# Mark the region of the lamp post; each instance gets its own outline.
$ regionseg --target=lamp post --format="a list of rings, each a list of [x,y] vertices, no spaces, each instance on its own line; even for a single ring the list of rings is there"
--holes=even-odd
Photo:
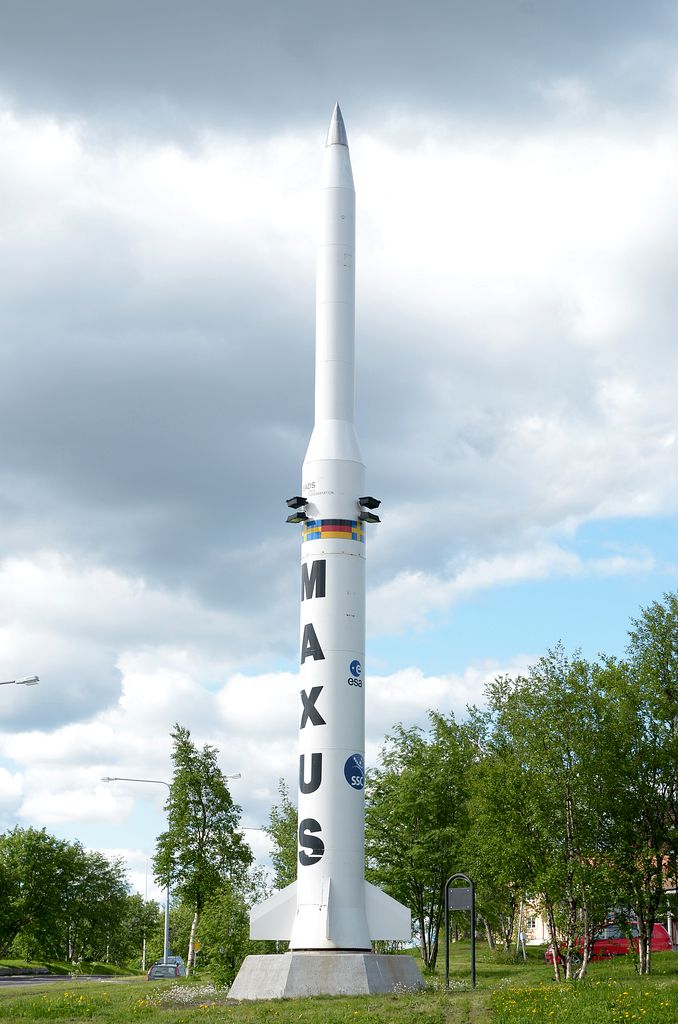
[[[169,919],[170,897],[170,880],[168,876],[166,891],[164,928],[164,940],[163,963],[168,964],[169,948]],[[137,783],[165,785],[171,798],[171,785],[164,780],[121,777],[110,777],[102,777],[101,781],[109,783],[119,781],[123,781]],[[241,779],[241,773],[230,774],[225,776],[226,779]]]
[[[0,685],[10,685],[14,684],[18,685],[33,686],[39,684],[39,678],[36,674],[36,676],[27,677],[13,680],[0,681]]]
[[[146,972],[146,924],[144,919],[143,941],[142,946],[142,972]],[[145,871],[144,902],[144,909],[146,904],[148,901],[148,866],[149,858],[146,856]]]
[[[168,876],[166,892],[164,923],[163,963],[168,964],[169,948],[169,919],[170,897],[170,880]],[[131,778],[123,777],[102,777],[101,781],[108,783],[118,781],[123,781],[136,783],[157,784],[166,786],[171,796],[171,788],[170,784],[163,780]]]

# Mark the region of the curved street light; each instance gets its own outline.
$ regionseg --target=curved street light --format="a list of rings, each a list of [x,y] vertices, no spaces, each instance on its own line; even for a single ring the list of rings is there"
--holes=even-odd
[[[166,889],[165,911],[164,924],[164,942],[163,963],[168,964],[169,948],[169,921],[170,899],[170,880],[168,876],[168,881]],[[137,783],[156,784],[166,786],[171,798],[171,785],[164,780],[106,776],[101,778],[101,781],[108,783],[119,781],[123,781]],[[234,773],[234,774],[223,776],[227,779],[241,779],[241,773]]]
[[[164,937],[163,960],[164,965],[168,963],[169,949],[169,921],[170,899],[170,880],[168,876],[168,881],[166,891],[164,922]],[[113,777],[107,776],[101,778],[101,781],[108,783],[119,781],[124,781],[136,783],[143,783],[164,785],[168,788],[168,792],[171,796],[171,787],[169,783],[163,780],[131,778],[125,777]]]
[[[0,681],[0,685],[10,685],[14,684],[18,685],[33,686],[39,683],[39,678],[36,674],[36,676],[27,677],[13,680]]]

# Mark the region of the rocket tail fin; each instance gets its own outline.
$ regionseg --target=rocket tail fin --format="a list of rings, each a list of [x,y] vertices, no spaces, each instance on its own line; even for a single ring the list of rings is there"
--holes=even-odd
[[[365,907],[370,940],[382,939],[408,941],[412,938],[411,910],[404,906],[369,882],[365,882]]]
[[[412,931],[410,910],[372,884],[365,882],[365,910],[370,940],[383,939],[405,941],[411,940]],[[250,913],[250,939],[272,939],[285,941],[290,939],[297,911],[297,895],[295,882],[253,907]],[[329,898],[324,906],[325,916],[328,920]]]
[[[296,882],[293,882],[284,889],[277,892],[261,903],[254,906],[250,912],[250,939],[265,939],[290,940],[297,905]]]

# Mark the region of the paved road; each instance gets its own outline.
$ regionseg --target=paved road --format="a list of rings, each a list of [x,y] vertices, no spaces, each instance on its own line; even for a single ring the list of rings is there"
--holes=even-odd
[[[81,982],[106,982],[110,983],[139,980],[144,976],[129,976],[125,977],[105,975],[16,975],[0,976],[0,986],[21,986],[46,984],[56,982],[76,983]]]

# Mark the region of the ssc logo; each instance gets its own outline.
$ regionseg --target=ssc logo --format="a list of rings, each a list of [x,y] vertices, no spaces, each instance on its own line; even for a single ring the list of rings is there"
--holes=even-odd
[[[361,664],[359,660],[355,659],[350,663],[349,670],[351,677],[360,677],[362,673],[362,668]]]
[[[347,782],[353,789],[362,790],[364,786],[364,760],[362,754],[357,753],[350,756],[347,760],[344,766],[344,774]]]

